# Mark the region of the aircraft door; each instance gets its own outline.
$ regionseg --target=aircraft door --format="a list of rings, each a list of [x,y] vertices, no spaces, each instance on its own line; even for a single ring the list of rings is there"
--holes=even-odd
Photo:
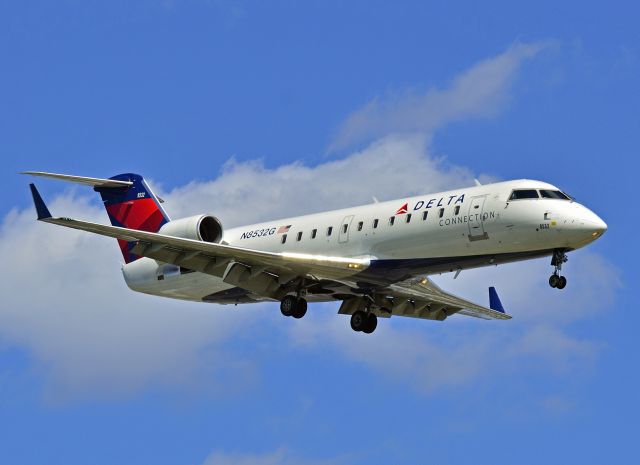
[[[484,228],[483,216],[484,214],[484,205],[486,200],[486,196],[482,196],[478,197],[471,198],[471,203],[469,209],[469,219],[468,223],[469,227],[469,233],[468,237],[470,241],[475,241],[488,239],[488,235]]]
[[[340,226],[338,241],[340,243],[344,243],[348,242],[349,236],[349,232],[354,215],[349,215],[344,218]]]

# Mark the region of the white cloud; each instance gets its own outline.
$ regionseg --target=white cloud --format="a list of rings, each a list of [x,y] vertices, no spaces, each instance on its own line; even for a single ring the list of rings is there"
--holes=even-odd
[[[338,160],[326,162],[312,168],[299,163],[288,164],[272,169],[265,168],[261,160],[239,163],[232,159],[224,165],[222,173],[211,181],[194,182],[161,195],[167,199],[167,207],[176,217],[211,211],[229,226],[344,207],[346,203],[353,205],[370,203],[373,195],[382,200],[422,193],[473,185],[474,175],[469,169],[447,163],[446,159],[429,156],[427,152],[428,138],[416,135],[408,137],[389,137],[376,142],[365,149]]]
[[[0,336],[6,343],[28,348],[37,363],[49,374],[48,385],[52,400],[81,396],[97,397],[130,394],[154,382],[160,385],[184,385],[193,389],[194,374],[202,370],[214,374],[217,368],[228,370],[228,358],[207,349],[226,339],[237,325],[243,324],[243,315],[233,315],[217,308],[139,295],[129,291],[121,278],[116,241],[36,222],[32,210],[21,211],[12,211],[3,222],[0,238],[0,252],[11,265],[0,284],[4,302],[0,310]],[[52,201],[52,211],[96,221],[106,221],[106,213],[90,204],[87,197],[66,194]],[[242,378],[249,375],[241,364],[236,375]]]
[[[432,133],[443,125],[472,117],[491,117],[497,114],[509,100],[512,84],[522,63],[536,55],[548,44],[544,43],[515,43],[502,54],[482,61],[456,77],[448,89],[431,88],[425,92],[411,91],[381,99],[375,99],[353,113],[344,121],[330,146],[330,150],[338,150],[353,144],[392,134]]]
[[[0,343],[26,348],[41,371],[45,372],[48,392],[54,399],[130,395],[152,386],[187,389],[232,389],[251,385],[258,368],[227,350],[226,340],[239,338],[268,318],[280,318],[275,305],[237,308],[181,302],[131,293],[126,287],[118,270],[119,254],[115,241],[36,222],[32,208],[12,211],[3,221],[0,231],[0,252],[5,263],[11,264],[0,283],[4,303],[0,308]],[[463,386],[490,373],[528,369],[520,361],[526,359],[540,369],[566,374],[569,366],[588,366],[597,355],[598,344],[570,336],[570,323],[610,307],[618,281],[615,269],[603,258],[581,250],[572,257],[567,268],[570,282],[564,293],[549,289],[545,280],[551,269],[546,262],[537,261],[465,272],[455,281],[445,276],[438,280],[444,287],[484,302],[487,284],[496,284],[507,307],[512,308],[516,318],[509,322],[466,321],[453,317],[444,324],[396,318],[381,322],[375,334],[366,338],[351,332],[346,318],[312,308],[307,317],[289,329],[277,324],[291,338],[283,343],[320,351],[332,347],[338,358],[348,358],[427,392],[447,386]],[[169,213],[175,217],[212,211],[228,226],[369,202],[372,195],[386,199],[471,185],[476,173],[428,153],[430,134],[390,135],[347,157],[311,167],[295,163],[268,169],[259,161],[226,163],[220,175],[163,193]],[[517,45],[496,59],[487,60],[454,80],[456,84],[429,104],[439,106],[459,102],[457,115],[485,115],[486,106],[507,93],[508,79],[519,59],[534,54],[540,46]],[[50,203],[53,213],[105,222],[107,216],[94,198],[70,189]],[[472,97],[479,75],[494,81],[497,67],[502,77],[480,98]],[[225,374],[225,385],[216,382],[222,370]],[[260,350],[250,343],[245,350]],[[454,117],[438,120],[440,125]]]
[[[353,362],[370,367],[387,378],[410,386],[419,392],[430,393],[440,390],[475,385],[479,382],[496,379],[498,375],[521,375],[535,371],[557,376],[582,375],[589,372],[595,362],[600,344],[591,340],[577,338],[551,324],[531,324],[527,327],[514,323],[489,322],[444,323],[421,321],[404,322],[394,321],[381,321],[374,337],[365,339],[364,335],[353,333],[348,326],[348,317],[312,318],[313,322],[307,325],[297,325],[290,329],[292,344],[299,349],[334,351],[336,359],[346,358]],[[511,325],[500,327],[495,325]]]

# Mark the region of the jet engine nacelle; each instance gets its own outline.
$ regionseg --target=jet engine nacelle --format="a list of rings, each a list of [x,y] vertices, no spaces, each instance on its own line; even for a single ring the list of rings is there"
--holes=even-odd
[[[223,228],[221,223],[216,217],[209,215],[198,215],[171,221],[162,226],[158,232],[160,234],[201,241],[214,243],[218,243],[222,240],[223,232]]]

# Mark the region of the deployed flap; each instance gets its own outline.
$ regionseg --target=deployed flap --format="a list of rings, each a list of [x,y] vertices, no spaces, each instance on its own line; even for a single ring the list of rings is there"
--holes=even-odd
[[[485,319],[509,319],[512,317],[506,314],[501,304],[497,306],[492,296],[490,304],[492,308],[488,308],[474,303],[444,291],[427,278],[418,278],[391,285],[388,288],[397,303],[394,307],[394,315],[409,316],[432,319],[443,319],[454,313]],[[497,294],[492,287],[494,295],[497,300]]]
[[[131,186],[134,182],[120,180],[106,179],[59,174],[36,171],[27,171],[19,173],[22,174],[52,178],[70,182],[73,182],[96,187],[115,188],[122,188]]]

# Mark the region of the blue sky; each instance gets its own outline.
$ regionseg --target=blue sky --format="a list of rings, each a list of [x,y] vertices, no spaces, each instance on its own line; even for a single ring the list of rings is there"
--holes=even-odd
[[[150,1],[0,3],[0,149],[3,155],[1,249],[4,260],[0,330],[0,458],[7,463],[307,464],[438,463],[616,463],[632,461],[639,410],[637,283],[635,191],[640,143],[640,34],[637,29],[638,7],[633,2],[516,4],[512,2],[305,2]],[[496,285],[515,319],[505,323],[451,319],[444,323],[386,320],[371,338],[352,333],[334,305],[313,306],[303,321],[282,318],[275,304],[231,308],[169,301],[130,293],[120,278],[118,247],[110,241],[35,223],[25,178],[14,173],[29,169],[105,177],[130,170],[145,175],[162,194],[172,216],[212,211],[228,225],[366,202],[374,194],[383,200],[470,184],[474,179],[534,178],[556,183],[602,216],[609,225],[608,233],[589,248],[570,254],[567,289],[560,294],[545,284],[551,269],[545,260],[437,278],[440,285],[482,302],[488,285]],[[38,186],[56,214],[108,221],[91,191],[39,180]]]

